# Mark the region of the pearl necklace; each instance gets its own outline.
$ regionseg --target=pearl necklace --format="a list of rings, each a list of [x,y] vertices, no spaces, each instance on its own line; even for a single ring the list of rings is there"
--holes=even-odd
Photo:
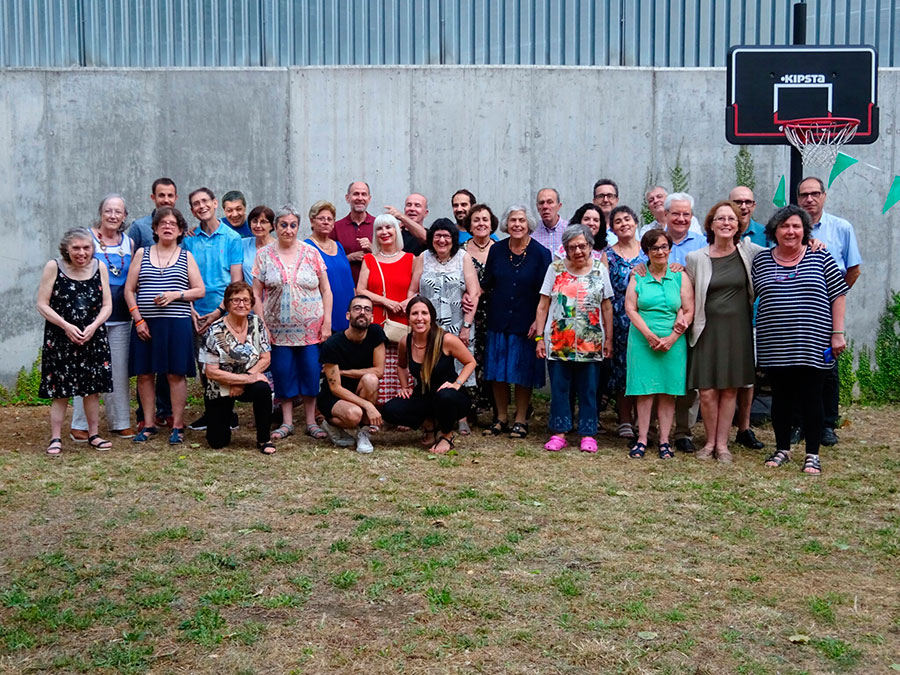
[[[392,253],[388,254],[383,251],[383,250],[379,252],[379,254],[382,258],[391,259],[395,258],[401,254],[403,253],[402,249]]]

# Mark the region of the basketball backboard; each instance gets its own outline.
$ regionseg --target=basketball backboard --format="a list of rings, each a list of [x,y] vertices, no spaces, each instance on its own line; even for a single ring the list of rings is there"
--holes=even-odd
[[[796,118],[827,117],[855,118],[861,120],[851,144],[872,144],[878,137],[877,78],[877,56],[875,48],[870,46],[803,46],[735,46],[730,49],[727,65],[726,139],[733,144],[787,144],[782,123]]]

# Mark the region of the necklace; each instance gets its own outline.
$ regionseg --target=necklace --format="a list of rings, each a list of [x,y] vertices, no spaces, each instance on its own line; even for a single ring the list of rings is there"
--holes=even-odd
[[[428,343],[420,345],[418,344],[413,340],[413,342],[412,343],[415,348],[422,350],[424,350]]]
[[[802,256],[805,251],[801,249],[797,254],[790,258],[782,258],[775,254],[774,248],[772,254],[776,261],[785,264],[789,264],[797,261]]]
[[[103,238],[102,230],[98,229],[96,235],[101,250],[106,261],[109,273],[116,277],[120,276],[122,274],[123,270],[111,261],[107,252],[107,245],[104,243]]]
[[[509,251],[509,257],[510,263],[514,268],[518,268],[525,262],[527,255],[527,246],[523,250],[521,254],[514,254],[511,245]],[[521,256],[520,260],[516,263],[513,257],[514,255]]]
[[[434,257],[435,259],[440,265],[445,266],[450,262],[451,258],[447,258],[446,260],[442,260],[441,258],[436,255]]]
[[[395,258],[401,254],[402,253],[403,253],[402,249],[392,253],[388,254],[383,251],[383,250],[379,252],[379,255],[383,258],[387,259],[391,259]]]
[[[482,247],[474,238],[470,240],[480,251],[483,251],[487,249],[493,242],[489,237],[487,241]]]
[[[162,260],[160,256],[160,250],[158,246],[156,252],[159,263],[160,263],[158,267],[160,276],[163,276],[165,269],[169,268],[173,257],[178,251],[177,245],[169,256],[166,261],[165,265],[162,264]]]
[[[231,323],[227,314],[223,320],[226,326],[235,337],[240,341],[240,336],[245,335],[247,330],[247,325],[245,325],[243,329],[239,329]]]

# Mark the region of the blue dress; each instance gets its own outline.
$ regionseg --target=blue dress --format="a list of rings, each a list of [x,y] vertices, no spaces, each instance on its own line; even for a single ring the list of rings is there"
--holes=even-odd
[[[611,360],[608,388],[609,392],[613,394],[624,392],[626,385],[626,357],[629,331],[631,323],[625,311],[625,294],[633,268],[639,263],[648,261],[642,251],[635,257],[631,259],[626,259],[621,256],[610,246],[606,250],[609,269],[609,274],[614,294],[612,301],[613,325],[613,356]]]
[[[317,246],[311,237],[304,241],[317,249],[324,260],[333,299],[332,308],[332,321],[331,325],[333,334],[344,330],[350,325],[347,316],[350,301],[355,294],[355,287],[349,262],[345,252],[340,242],[336,242],[337,250],[336,255],[330,256]]]

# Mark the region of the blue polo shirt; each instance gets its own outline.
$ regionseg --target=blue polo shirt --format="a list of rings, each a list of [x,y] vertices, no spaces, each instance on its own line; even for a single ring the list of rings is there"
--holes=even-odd
[[[840,269],[842,276],[846,275],[847,269],[861,264],[862,260],[853,226],[846,220],[823,212],[821,222],[814,224],[811,233],[811,237],[823,242]]]
[[[688,253],[703,248],[708,245],[706,237],[689,230],[684,239],[680,243],[673,244],[669,257],[669,263],[677,263],[683,266],[686,266],[686,257]]]
[[[195,258],[207,292],[204,297],[194,301],[194,308],[200,316],[208,314],[221,304],[224,298],[224,290],[231,281],[231,265],[242,265],[243,255],[240,236],[230,227],[225,227],[220,224],[212,234],[206,234],[199,225],[191,236],[185,237],[183,245]]]
[[[741,235],[742,239],[746,239],[749,238],[751,242],[763,247],[768,247],[768,243],[765,232],[765,226],[751,218],[750,222],[747,228]]]
[[[252,232],[247,221],[246,221],[239,227],[234,227],[225,216],[219,219],[221,224],[226,225],[231,229],[235,231],[241,238],[253,236]]]
[[[139,219],[133,221],[127,232],[129,236],[135,244],[135,251],[140,248],[148,248],[154,244],[152,228],[152,220],[155,210],[152,213]]]

